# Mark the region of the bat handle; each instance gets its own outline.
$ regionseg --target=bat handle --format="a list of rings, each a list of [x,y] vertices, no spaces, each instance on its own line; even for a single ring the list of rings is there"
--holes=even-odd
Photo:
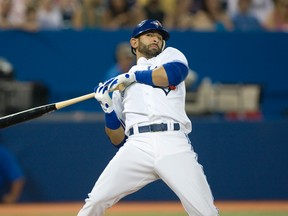
[[[94,97],[95,93],[90,93],[82,96],[67,100],[56,103],[55,104],[56,109],[58,110],[71,105],[77,103]],[[119,85],[116,90],[118,90],[122,91],[126,88],[125,87],[123,84],[119,84]]]
[[[71,99],[56,103],[55,106],[57,110],[58,110],[71,105],[77,103],[88,99],[93,98],[95,93],[91,93],[78,97]]]

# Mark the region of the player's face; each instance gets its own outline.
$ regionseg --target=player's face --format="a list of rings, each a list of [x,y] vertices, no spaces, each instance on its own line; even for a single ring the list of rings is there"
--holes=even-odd
[[[161,53],[162,50],[163,40],[162,36],[159,33],[155,32],[149,32],[145,34],[144,34],[139,37],[138,52],[142,54],[143,56],[147,58],[151,58],[156,56]]]

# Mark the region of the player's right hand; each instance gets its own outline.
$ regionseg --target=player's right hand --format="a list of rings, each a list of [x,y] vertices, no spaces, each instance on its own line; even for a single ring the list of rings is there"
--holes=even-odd
[[[99,102],[102,108],[105,113],[111,113],[113,110],[113,105],[112,100],[109,94],[108,87],[109,86],[102,84],[104,83],[99,83],[99,85],[94,88],[95,96],[94,94],[95,99]]]
[[[128,86],[136,81],[135,73],[123,73],[125,74],[121,74],[105,82],[104,85],[108,87],[108,91],[111,92],[115,90],[119,90],[122,91]]]

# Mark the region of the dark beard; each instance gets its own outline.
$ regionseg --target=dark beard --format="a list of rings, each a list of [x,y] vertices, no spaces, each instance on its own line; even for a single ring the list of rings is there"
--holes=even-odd
[[[156,56],[161,53],[161,49],[156,50],[152,49],[154,50],[150,50],[149,48],[150,47],[144,44],[140,41],[139,42],[139,50],[137,50],[145,56],[145,57],[149,59],[150,58],[152,58]]]

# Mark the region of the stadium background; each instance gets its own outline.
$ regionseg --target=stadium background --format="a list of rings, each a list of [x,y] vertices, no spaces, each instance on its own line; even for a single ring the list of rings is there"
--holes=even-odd
[[[187,57],[191,68],[197,72],[199,80],[208,75],[213,82],[234,83],[257,83],[263,85],[261,104],[263,119],[255,121],[228,121],[218,116],[200,118],[191,116],[194,128],[190,136],[194,147],[199,156],[199,161],[204,167],[216,200],[288,200],[288,182],[287,164],[288,138],[287,132],[288,124],[287,118],[288,100],[288,66],[287,62],[288,38],[287,33],[223,33],[171,32],[171,39],[167,45],[179,48]],[[34,121],[5,129],[0,131],[0,141],[15,153],[27,177],[27,181],[21,201],[23,202],[80,201],[84,199],[100,173],[116,151],[108,142],[103,129],[103,116],[96,101],[90,100]],[[114,61],[114,48],[116,44],[129,38],[131,33],[125,30],[115,32],[111,31],[91,30],[80,31],[66,30],[65,31],[30,33],[19,31],[0,32],[0,55],[8,58],[15,67],[18,81],[39,82],[49,87],[49,102],[56,102],[91,92]],[[177,200],[174,194],[161,182],[157,182],[124,199],[133,201],[166,201]]]

